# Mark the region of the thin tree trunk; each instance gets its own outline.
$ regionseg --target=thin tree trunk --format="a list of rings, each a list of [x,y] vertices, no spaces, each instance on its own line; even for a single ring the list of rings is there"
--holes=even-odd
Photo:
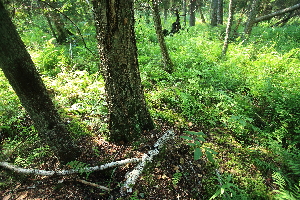
[[[138,138],[143,130],[153,129],[154,125],[147,108],[142,88],[137,57],[137,49],[134,28],[134,21],[133,0],[93,0],[93,4],[96,27],[99,50],[101,61],[102,73],[105,80],[105,87],[107,95],[108,108],[109,112],[109,121],[110,139],[115,142],[126,143]]]
[[[199,7],[199,11],[201,20],[202,23],[206,23],[206,21],[203,13],[202,6],[203,2],[201,0],[201,3]]]
[[[0,2],[0,66],[11,85],[18,96],[22,104],[32,119],[41,139],[49,145],[62,163],[74,160],[80,153],[80,151],[73,141],[71,137],[63,124],[61,119],[56,110],[38,73],[30,56],[25,47],[25,46],[17,32],[15,27],[9,17],[1,1]]]
[[[261,0],[253,0],[248,16],[248,18],[244,31],[244,36],[243,36],[245,40],[250,34],[251,34],[253,26],[254,26],[255,22],[255,18],[257,14],[259,6]]]
[[[191,26],[195,26],[195,22],[196,20],[195,16],[196,6],[196,0],[190,0],[190,16],[189,25]]]
[[[222,52],[222,56],[225,56],[228,48],[230,34],[232,26],[233,21],[234,9],[233,0],[230,0],[229,3],[229,10],[228,8],[229,12],[228,19],[227,23],[226,34],[224,41],[223,49]]]
[[[211,5],[211,26],[217,26],[217,22],[219,21],[217,21],[218,7],[218,0],[212,0]]]
[[[217,24],[223,24],[223,0],[218,0],[217,16]]]
[[[187,16],[187,7],[186,0],[183,0],[183,16],[184,26],[186,26],[186,24],[187,18],[186,20]]]
[[[172,73],[173,69],[173,64],[169,55],[167,47],[164,38],[164,34],[163,36],[161,21],[158,6],[158,1],[156,0],[152,0],[153,15],[154,25],[155,23],[156,34],[158,39],[162,54],[164,67],[166,72]]]

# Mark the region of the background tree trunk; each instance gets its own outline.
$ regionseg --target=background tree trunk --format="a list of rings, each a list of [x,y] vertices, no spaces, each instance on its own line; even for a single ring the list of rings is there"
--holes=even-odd
[[[223,0],[218,0],[217,16],[217,24],[223,24]]]
[[[196,6],[196,0],[190,0],[190,16],[189,25],[191,26],[195,26],[195,22],[196,20],[195,16]]]
[[[245,40],[250,34],[251,34],[253,26],[254,26],[255,22],[255,18],[257,14],[259,6],[261,0],[253,0],[251,6],[248,16],[248,18],[244,31],[244,36],[243,36]]]
[[[186,0],[182,0],[183,13],[182,17],[183,15],[184,26],[186,26],[187,11],[187,5]]]
[[[71,137],[62,122],[60,117],[57,112],[37,71],[32,60],[15,28],[6,11],[1,1],[0,2],[0,66],[11,85],[18,96],[22,104],[32,119],[41,139],[47,143],[54,151],[54,152],[63,163],[75,160],[80,153],[80,151],[73,141]]]
[[[218,7],[218,0],[212,0],[211,3],[211,26],[217,26],[217,22],[219,21],[217,21]]]
[[[109,113],[109,120],[110,140],[117,142],[128,142],[139,137],[143,130],[153,129],[154,125],[146,106],[140,78],[137,56],[137,49],[134,28],[134,23],[133,0],[94,0],[93,4],[99,50],[101,60],[102,72],[105,82],[105,87],[107,94],[107,98]]]
[[[163,35],[161,22],[158,5],[158,1],[154,0],[152,0],[153,16],[153,18],[155,26],[157,36],[161,50],[162,54],[164,67],[166,72],[171,73],[173,70],[173,64],[169,55],[167,47],[164,39],[164,35]]]
[[[225,56],[228,48],[229,39],[232,26],[234,13],[234,5],[233,0],[230,0],[229,3],[229,9],[228,9],[229,11],[227,25],[226,29],[226,33],[225,37],[224,42],[222,53],[222,56]]]

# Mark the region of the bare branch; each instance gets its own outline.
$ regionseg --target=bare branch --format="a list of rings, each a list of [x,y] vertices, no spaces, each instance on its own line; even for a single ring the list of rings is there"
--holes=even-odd
[[[149,150],[147,154],[144,154],[143,158],[142,156],[142,161],[130,172],[125,176],[127,179],[124,185],[121,189],[121,194],[124,195],[126,191],[127,192],[132,192],[132,188],[135,184],[135,183],[142,172],[147,162],[152,162],[153,157],[158,154],[160,149],[162,148],[166,141],[174,137],[174,133],[172,130],[168,130],[162,137],[158,139],[158,140],[154,145],[155,150]]]
[[[29,174],[39,175],[44,176],[48,176],[57,175],[61,176],[78,173],[82,173],[82,171],[86,172],[90,172],[103,170],[105,169],[114,167],[127,164],[130,163],[136,163],[141,161],[141,159],[139,158],[130,158],[132,159],[127,159],[104,164],[105,165],[90,167],[88,167],[81,169],[76,170],[72,169],[68,170],[50,171],[35,169],[27,169],[19,167],[7,162],[0,162],[0,166],[5,167],[3,168],[9,169],[18,173]]]

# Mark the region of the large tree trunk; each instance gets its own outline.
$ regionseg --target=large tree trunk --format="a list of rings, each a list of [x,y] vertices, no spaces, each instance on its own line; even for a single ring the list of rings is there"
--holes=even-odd
[[[259,17],[254,20],[254,23],[256,23],[266,20],[268,20],[276,16],[282,15],[288,12],[291,12],[300,8],[300,3],[295,5],[294,5],[290,7],[277,11],[264,16]]]
[[[196,4],[196,0],[190,0],[190,16],[189,25],[191,26],[195,26],[196,16],[195,18]]]
[[[17,32],[15,27],[9,17],[1,1],[0,2],[0,66],[11,85],[18,96],[22,104],[30,116],[34,123],[35,127],[39,134],[41,139],[47,143],[54,151],[54,152],[63,163],[74,160],[79,155],[80,151],[73,141],[71,137],[62,122],[48,94],[45,86],[43,83],[25,46]]]
[[[161,50],[163,59],[163,62],[165,70],[166,71],[170,73],[173,71],[173,64],[169,55],[167,47],[164,39],[164,35],[163,35],[161,22],[158,5],[158,1],[154,0],[152,0],[153,16],[153,18],[155,26],[157,36]]]
[[[230,0],[229,3],[229,12],[227,24],[226,30],[226,34],[225,36],[223,48],[222,52],[222,56],[225,56],[228,48],[229,39],[232,26],[233,21],[234,9],[234,5],[233,0]]]
[[[94,0],[93,4],[96,26],[97,36],[103,76],[105,80],[105,87],[107,94],[107,98],[109,113],[109,120],[110,140],[117,142],[128,142],[138,138],[143,130],[154,129],[154,124],[147,109],[141,83],[137,57],[137,49],[134,28],[134,23],[133,0]]]

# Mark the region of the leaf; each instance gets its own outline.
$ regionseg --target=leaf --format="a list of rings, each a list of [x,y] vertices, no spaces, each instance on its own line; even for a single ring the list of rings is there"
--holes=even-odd
[[[215,161],[212,156],[212,153],[210,151],[206,151],[206,155],[209,161],[211,162],[215,162]]]
[[[202,137],[197,137],[195,138],[201,141],[205,142],[205,139]]]
[[[194,152],[194,160],[199,160],[202,156],[203,155],[201,149],[200,148],[196,148]]]
[[[185,132],[185,133],[193,135],[200,135],[204,136],[206,135],[202,132],[186,131]]]
[[[195,144],[199,146],[201,146],[201,143],[199,141],[195,141]]]
[[[186,143],[191,146],[196,146],[195,143]]]
[[[193,140],[193,138],[188,136],[180,136],[181,138],[189,140]]]
[[[213,154],[219,154],[217,152],[210,148],[206,147],[203,148],[207,149],[205,150],[211,152]]]

